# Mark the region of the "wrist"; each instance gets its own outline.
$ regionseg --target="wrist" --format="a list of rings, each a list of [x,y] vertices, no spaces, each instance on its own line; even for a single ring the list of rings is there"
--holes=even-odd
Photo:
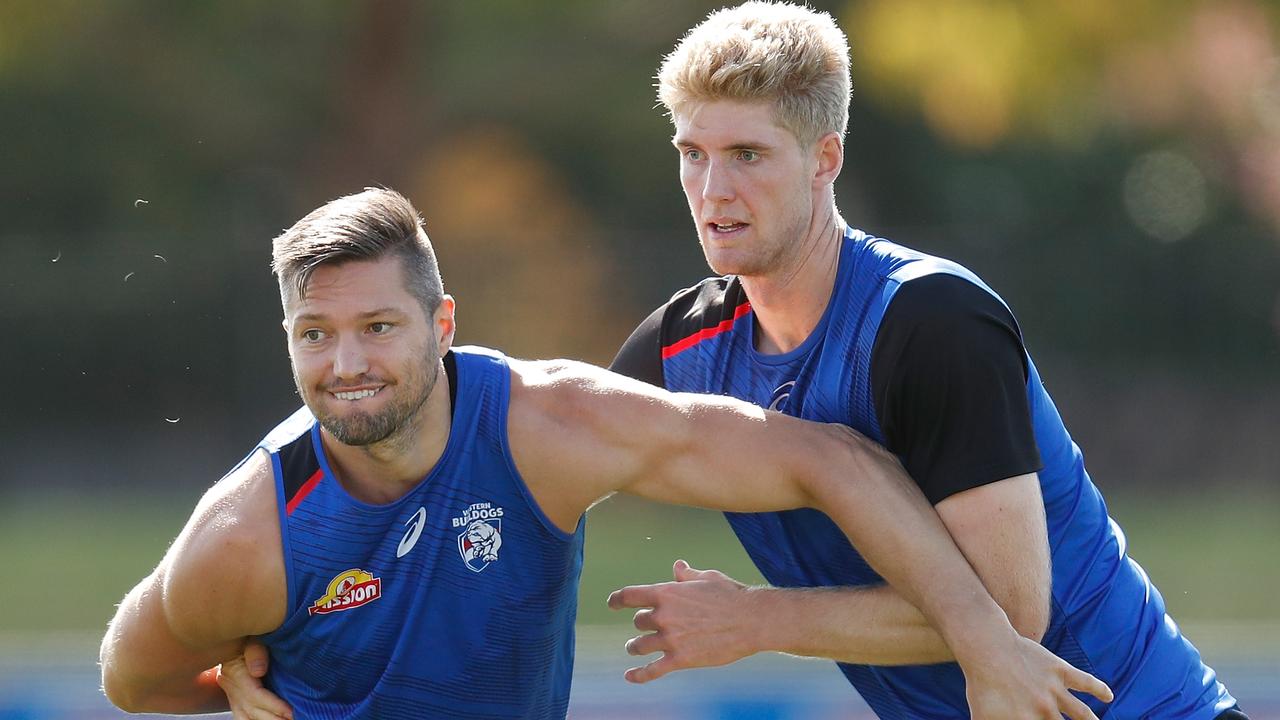
[[[742,632],[738,634],[743,640],[743,657],[762,652],[785,652],[783,639],[778,632],[783,623],[777,622],[776,604],[783,599],[774,587],[762,586],[750,586],[743,589],[742,612],[745,620],[741,625]]]
[[[987,597],[976,599],[968,612],[948,612],[943,615],[950,620],[945,628],[939,628],[939,634],[962,669],[997,667],[1005,653],[1016,644],[1018,636],[1004,611]]]

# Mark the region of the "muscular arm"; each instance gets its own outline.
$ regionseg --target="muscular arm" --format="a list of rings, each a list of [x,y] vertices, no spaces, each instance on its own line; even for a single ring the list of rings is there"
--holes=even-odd
[[[843,426],[808,423],[725,397],[670,393],[581,364],[515,364],[509,430],[516,462],[544,510],[560,527],[571,528],[588,505],[616,490],[660,501],[741,512],[771,511],[810,506],[823,510],[842,528],[876,570],[932,622],[948,646],[981,662],[989,649],[1012,633],[1005,616],[991,599],[926,500],[892,455]]]
[[[113,704],[129,712],[204,713],[228,709],[226,697],[215,682],[215,665],[240,655],[246,636],[269,632],[282,622],[285,602],[284,574],[270,462],[259,453],[213,487],[206,495],[157,568],[124,598],[103,639],[100,655],[104,691]]]
[[[853,663],[879,665],[926,664],[956,660],[954,654],[917,608],[890,585],[861,588],[784,589],[772,588],[740,589],[745,603],[740,622],[755,628],[752,652],[770,650]],[[1037,476],[1029,474],[968,490],[943,501],[936,509],[952,536],[997,603],[1005,608],[1015,629],[1030,640],[1038,641],[1047,625],[1049,564],[1046,545],[1034,540],[1045,533]],[[784,618],[789,622],[758,622],[758,618]],[[994,533],[985,532],[991,526],[999,529]]]

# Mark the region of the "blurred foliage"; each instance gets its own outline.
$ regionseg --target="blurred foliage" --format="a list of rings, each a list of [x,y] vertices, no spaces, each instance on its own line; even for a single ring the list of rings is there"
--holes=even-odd
[[[603,363],[648,310],[706,273],[677,180],[668,121],[655,106],[653,78],[660,57],[718,2],[677,0],[246,2],[7,0],[0,7],[0,368],[9,381],[0,426],[1,541],[52,568],[61,551],[87,583],[105,582],[71,544],[40,554],[18,522],[53,497],[73,514],[93,510],[84,487],[134,499],[164,487],[193,500],[296,403],[278,323],[278,299],[268,268],[268,240],[324,200],[371,185],[395,186],[414,199],[440,252],[447,289],[459,295],[460,342],[494,345],[520,356],[569,355]],[[862,0],[814,3],[836,15],[851,37],[855,87],[846,163],[836,194],[849,223],[970,265],[1011,303],[1038,364],[1104,490],[1276,486],[1280,450],[1280,75],[1277,6],[1257,0],[1063,0]],[[155,536],[152,563],[181,518],[167,516]],[[109,524],[84,526],[116,548]],[[1276,515],[1275,493],[1258,495],[1257,505]],[[117,591],[146,568],[117,574]]]

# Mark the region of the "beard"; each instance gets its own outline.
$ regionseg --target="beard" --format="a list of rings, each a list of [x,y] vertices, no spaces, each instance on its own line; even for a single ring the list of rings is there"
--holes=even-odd
[[[439,358],[432,347],[423,352],[427,362],[411,367],[403,382],[385,385],[382,392],[400,391],[380,413],[354,412],[342,415],[330,411],[330,404],[317,401],[306,403],[322,428],[340,442],[348,446],[363,447],[407,436],[416,424],[419,413],[429,397],[438,379]],[[324,397],[332,388],[317,388],[314,395]]]

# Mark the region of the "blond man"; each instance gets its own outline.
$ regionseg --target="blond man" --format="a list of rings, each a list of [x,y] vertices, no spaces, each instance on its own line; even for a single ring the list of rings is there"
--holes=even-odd
[[[896,453],[1018,632],[1111,685],[1115,702],[1086,698],[1092,712],[1113,717],[1242,718],[1234,700],[1166,612],[1159,593],[1131,557],[1037,373],[1012,314],[1000,297],[964,268],[849,227],[836,207],[833,184],[842,169],[850,89],[847,40],[830,15],[794,5],[754,2],[713,13],[684,37],[659,70],[659,97],[674,123],[681,181],[707,262],[718,276],[681,291],[644,321],[621,350],[611,369],[673,390],[725,394],[798,417],[850,425]],[[611,600],[616,607],[640,607],[635,626],[647,632],[627,644],[632,654],[665,653],[633,675],[640,682],[683,668],[723,664],[755,652],[772,650],[836,660],[845,677],[883,718],[984,718],[1010,698],[992,690],[1011,669],[974,663],[931,626],[914,604],[877,573],[822,512],[803,510],[772,513],[727,513],[728,521],[772,588],[747,588],[720,573],[677,564],[672,584],[624,588]],[[1034,707],[1020,711],[1025,718],[1079,712],[1084,703],[1071,697],[1058,708]]]

